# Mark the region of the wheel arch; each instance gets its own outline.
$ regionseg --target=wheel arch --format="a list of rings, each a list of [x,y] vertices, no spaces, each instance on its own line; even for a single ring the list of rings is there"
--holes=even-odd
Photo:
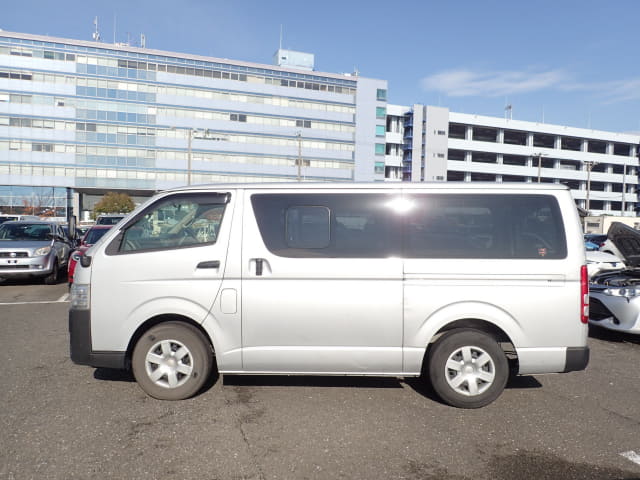
[[[135,346],[141,337],[150,329],[159,324],[170,322],[183,323],[192,327],[199,331],[207,341],[211,350],[212,357],[214,364],[214,368],[216,367],[215,360],[215,348],[213,342],[208,333],[199,323],[186,316],[178,314],[159,314],[148,319],[139,325],[132,335],[127,346],[125,361],[125,365],[129,371],[131,368],[131,360]]]
[[[518,368],[516,351],[515,347],[520,344],[524,334],[521,326],[515,318],[502,308],[483,302],[461,302],[446,306],[436,311],[424,320],[416,336],[416,342],[424,349],[421,360],[423,373],[428,359],[430,349],[444,333],[454,329],[471,328],[488,334],[495,338],[507,356],[511,368]]]

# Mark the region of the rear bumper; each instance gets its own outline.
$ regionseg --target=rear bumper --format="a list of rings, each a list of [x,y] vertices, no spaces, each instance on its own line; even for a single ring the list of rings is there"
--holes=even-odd
[[[519,374],[533,374],[560,373],[583,370],[587,367],[590,355],[590,351],[588,346],[580,347],[562,347],[540,348],[516,348],[517,352],[519,365]]]
[[[590,351],[589,347],[585,346],[586,347],[568,347],[566,353],[566,362],[564,372],[578,371],[585,370],[589,362],[590,356]]]
[[[72,361],[77,364],[100,368],[127,369],[126,356],[126,352],[118,352],[92,351],[91,326],[91,316],[89,310],[76,310],[70,309],[69,314],[70,356]]]

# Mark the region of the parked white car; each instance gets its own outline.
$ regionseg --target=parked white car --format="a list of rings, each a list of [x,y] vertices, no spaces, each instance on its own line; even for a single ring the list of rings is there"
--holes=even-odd
[[[586,251],[586,256],[588,273],[590,278],[597,274],[605,271],[620,270],[625,268],[625,265],[620,258],[612,254],[600,251]]]
[[[617,250],[626,264],[627,268],[617,271],[602,272],[593,276],[590,281],[589,290],[590,294],[589,323],[613,330],[640,334],[640,232],[620,222],[613,222],[609,230],[607,244]]]

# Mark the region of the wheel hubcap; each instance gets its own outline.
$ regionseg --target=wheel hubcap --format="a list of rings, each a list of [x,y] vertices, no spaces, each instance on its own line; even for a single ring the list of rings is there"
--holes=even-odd
[[[445,376],[450,387],[458,393],[467,396],[474,396],[479,395],[486,391],[493,384],[495,377],[495,365],[493,360],[489,354],[481,348],[473,346],[464,346],[454,351],[450,356],[446,363],[445,370]]]
[[[153,345],[149,350],[146,356],[145,365],[147,374],[152,381],[157,385],[167,388],[175,388],[181,386],[191,377],[193,370],[193,363],[191,353],[187,347],[175,340],[162,340]]]

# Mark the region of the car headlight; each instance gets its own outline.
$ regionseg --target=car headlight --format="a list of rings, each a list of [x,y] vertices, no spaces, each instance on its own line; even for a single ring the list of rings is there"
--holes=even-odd
[[[69,298],[70,300],[70,308],[78,310],[85,310],[89,309],[90,295],[90,285],[86,284],[80,284],[74,283],[71,285]]]
[[[617,289],[608,288],[603,291],[604,295],[613,296],[624,297],[628,299],[633,298],[640,295],[640,290],[633,287],[624,287],[622,288],[615,288]]]
[[[51,249],[51,246],[47,246],[38,249],[34,251],[34,256],[44,256],[50,253]]]

